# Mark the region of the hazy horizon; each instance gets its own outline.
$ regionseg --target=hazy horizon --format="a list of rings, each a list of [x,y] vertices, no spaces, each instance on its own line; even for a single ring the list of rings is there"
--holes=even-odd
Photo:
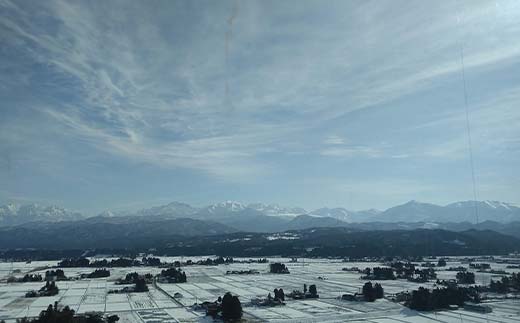
[[[177,201],[202,206],[228,200],[296,206],[311,210],[326,206],[358,210],[374,208],[381,210],[413,200],[443,205],[458,201],[474,200],[470,153],[472,149],[477,200],[496,200],[520,205],[520,108],[520,87],[520,3],[516,1],[440,1],[433,3],[405,1],[340,1],[334,2],[206,1],[122,2],[8,1],[0,1],[0,97],[0,205],[12,201],[52,204],[91,214],[107,210],[138,209]],[[466,112],[463,71],[466,84],[467,108]]]
[[[282,204],[256,201],[250,202],[246,202],[233,200],[219,201],[208,204],[192,204],[181,201],[176,201],[172,200],[161,203],[145,205],[137,202],[136,204],[118,208],[106,209],[92,212],[78,209],[66,209],[69,211],[78,212],[88,217],[101,215],[106,212],[116,212],[122,215],[127,214],[135,214],[140,211],[149,210],[155,207],[162,207],[177,203],[182,204],[186,204],[197,209],[201,209],[217,205],[223,205],[229,203],[237,203],[246,208],[260,204],[265,206],[278,207],[288,209],[296,209],[301,208],[309,214],[320,209],[344,209],[350,212],[357,212],[372,211],[383,212],[394,207],[402,206],[411,203],[416,203],[430,205],[434,205],[443,207],[462,202],[466,202],[473,203],[473,200],[461,201],[454,201],[443,204],[439,204],[426,201],[410,200],[401,202],[381,209],[377,208],[355,209],[340,205],[322,205],[318,207],[310,208],[306,208],[299,205],[286,205]],[[19,201],[10,201],[4,204],[0,204],[0,206],[11,205],[18,207],[30,205],[37,205],[40,207],[54,207],[65,208],[59,204],[45,203],[30,201],[23,202]],[[476,202],[492,204],[496,202],[501,204],[505,204],[509,206],[520,207],[518,204],[505,201],[500,201],[482,200]]]

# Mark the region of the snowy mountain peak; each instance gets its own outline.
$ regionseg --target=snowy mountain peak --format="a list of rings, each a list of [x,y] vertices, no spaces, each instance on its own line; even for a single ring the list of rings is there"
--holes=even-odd
[[[241,211],[245,209],[246,207],[242,204],[239,202],[233,201],[227,200],[229,201],[226,201],[211,205],[211,206],[207,207],[208,212],[211,213],[215,213],[224,211],[235,212]]]
[[[487,200],[483,202],[490,207],[497,209],[501,208],[503,209],[510,210],[513,208],[515,208],[516,207],[510,204],[498,201],[491,201]]]
[[[512,211],[519,208],[514,205],[510,203],[503,202],[490,200],[478,201],[474,201],[470,200],[468,201],[462,201],[449,204],[445,207],[454,208],[460,208],[473,207],[477,206],[479,208],[486,209],[505,210]]]
[[[277,204],[250,203],[247,207],[266,214],[266,215],[277,216],[296,216],[308,213],[305,209],[296,207],[284,207]]]
[[[198,211],[198,209],[194,208],[188,204],[174,201],[169,203],[165,205],[152,207],[148,209],[144,209],[137,212],[133,215],[144,216],[151,216],[174,217],[187,217],[192,215]]]
[[[0,206],[0,217],[5,216],[16,214],[19,208],[19,206],[15,204],[10,203],[2,206]]]
[[[402,205],[415,206],[429,205],[433,205],[433,204],[421,202],[416,200],[411,200]]]
[[[351,212],[343,208],[330,208],[324,207],[326,208],[321,208],[313,211],[309,214],[324,217],[329,217],[344,221],[350,222],[351,218],[350,219],[352,212]]]
[[[27,204],[19,206],[14,204],[8,204],[0,207],[0,224],[5,225],[16,225],[31,222],[47,222],[70,221],[78,220],[84,217],[79,213],[71,211],[57,206],[42,206],[34,203],[32,204]]]
[[[111,211],[104,211],[102,212],[97,216],[108,218],[111,218],[117,216]]]

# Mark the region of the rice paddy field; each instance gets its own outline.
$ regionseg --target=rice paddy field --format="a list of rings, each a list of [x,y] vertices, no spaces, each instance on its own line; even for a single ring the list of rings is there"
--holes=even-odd
[[[385,323],[432,322],[520,322],[520,299],[502,299],[486,302],[494,311],[485,314],[462,309],[432,312],[417,312],[386,299],[377,300],[373,303],[344,301],[337,298],[343,294],[359,292],[365,282],[357,272],[341,271],[345,267],[357,267],[361,269],[383,265],[377,262],[345,262],[327,259],[300,259],[296,262],[281,258],[268,258],[269,262],[285,262],[291,274],[269,274],[268,264],[247,263],[237,263],[215,266],[201,266],[195,265],[183,267],[187,277],[187,283],[175,284],[158,283],[149,285],[149,291],[144,293],[108,294],[109,290],[122,288],[114,282],[130,272],[158,274],[161,269],[152,267],[110,268],[111,276],[107,278],[79,279],[80,275],[92,272],[94,268],[64,268],[65,275],[73,280],[57,282],[59,295],[47,297],[24,298],[25,293],[43,287],[43,282],[7,283],[7,277],[21,277],[27,273],[39,273],[43,275],[48,268],[57,265],[57,261],[35,261],[31,263],[0,263],[0,321],[13,322],[20,318],[36,316],[49,305],[56,301],[63,306],[67,305],[79,313],[98,312],[117,314],[122,322],[205,322],[212,321],[202,312],[192,309],[192,304],[215,300],[226,292],[239,296],[243,306],[244,320],[254,322],[344,322],[348,321]],[[316,284],[320,299],[286,300],[286,306],[272,307],[259,307],[249,304],[252,298],[265,296],[276,288],[283,288],[286,294],[293,290],[303,290],[303,284]],[[433,283],[418,284],[402,280],[380,281],[387,296],[424,286],[432,287]],[[462,266],[469,268],[468,263],[461,258],[450,258],[446,267],[436,268],[438,279],[453,279],[457,273],[443,268]],[[495,256],[495,260],[488,259],[478,260],[479,263],[490,263],[492,269],[518,273],[519,269],[507,269],[503,259]],[[499,279],[501,275],[476,272],[476,284],[488,284],[491,278]],[[243,275],[226,275],[226,271],[257,269],[261,274]],[[181,258],[161,257],[162,261],[172,262]],[[516,258],[508,261],[512,263],[520,260]]]

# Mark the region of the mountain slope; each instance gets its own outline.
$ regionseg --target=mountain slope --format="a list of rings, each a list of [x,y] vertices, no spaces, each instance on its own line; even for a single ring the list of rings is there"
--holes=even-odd
[[[313,211],[309,214],[314,215],[315,215],[323,217],[329,217],[337,219],[343,221],[347,222],[351,222],[352,220],[352,216],[354,212],[349,211],[343,208],[330,208],[324,207],[326,208],[321,208]]]
[[[493,222],[491,229],[515,235],[515,231],[502,224],[520,222],[520,208],[511,204],[497,201],[462,201],[443,206],[413,201],[390,208],[382,212],[376,210],[352,211],[342,208],[321,208],[308,213],[303,208],[290,208],[274,205],[255,203],[247,205],[231,201],[227,201],[201,208],[193,207],[185,203],[175,202],[133,212],[114,212],[106,211],[81,223],[138,223],[142,221],[159,221],[171,219],[188,218],[217,222],[241,231],[260,232],[280,232],[290,229],[302,229],[318,227],[345,226],[347,222],[352,227],[364,227],[382,229],[444,228],[448,229],[473,228],[472,224],[487,222]],[[41,206],[34,204],[19,206],[9,204],[0,207],[0,227],[22,225],[36,225],[36,223],[52,223],[76,221],[83,221],[84,217],[80,213],[53,206]]]
[[[443,206],[426,203],[422,203],[415,201],[411,201],[402,205],[390,208],[378,215],[371,218],[372,221],[389,222],[434,222],[438,223],[449,222],[467,222],[476,223],[478,218],[478,222],[488,221],[492,221],[504,223],[514,221],[520,221],[520,208],[506,203],[494,201],[472,201],[458,202]]]
[[[328,256],[354,257],[377,256],[411,256],[444,255],[505,254],[519,250],[520,240],[515,238],[490,231],[478,231],[474,230],[459,232],[420,229],[407,231],[402,230],[386,231],[357,231],[346,228],[316,228],[318,229],[297,230],[274,234],[246,233],[241,232],[219,236],[203,237],[195,239],[191,238],[181,244],[167,239],[161,243],[168,246],[160,249],[162,253],[173,255],[189,255],[212,254],[228,256],[272,256],[276,255],[291,256],[321,257]]]
[[[172,202],[168,204],[160,206],[153,207],[148,209],[144,209],[137,212],[132,215],[139,216],[153,216],[177,218],[184,217],[189,217],[198,212],[198,209],[191,206],[189,204],[177,202]]]
[[[388,209],[381,213],[377,218],[384,222],[416,222],[433,221],[432,217],[442,213],[443,207],[437,205],[426,203],[422,203],[415,201],[411,201],[402,205],[396,206]]]
[[[135,219],[132,221],[115,223],[103,221],[99,218],[95,221],[89,219],[82,221],[51,223],[38,222],[33,225],[27,225],[0,228],[0,247],[5,248],[54,248],[63,249],[108,247],[128,248],[136,245],[143,246],[154,246],[158,239],[168,237],[172,239],[193,236],[202,236],[229,233],[237,231],[222,224],[213,222],[184,218],[164,220]]]
[[[248,208],[256,210],[270,216],[296,216],[308,213],[305,209],[296,207],[284,207],[274,204],[251,203],[253,204],[248,204]]]
[[[268,216],[261,212],[248,208],[242,210],[230,213],[221,213],[212,217],[207,216],[200,219],[211,219],[211,220],[234,228],[240,231],[251,232],[277,232],[286,230],[286,225],[293,217],[275,216]]]
[[[332,217],[323,217],[307,215],[301,215],[296,217],[286,224],[284,227],[287,230],[300,230],[313,228],[324,227],[338,227],[347,226],[348,223],[337,219]]]
[[[12,226],[32,222],[50,222],[71,221],[80,220],[84,218],[80,213],[71,211],[57,206],[43,206],[36,204],[29,204],[20,206],[12,204],[7,204],[9,205],[0,206],[0,226]]]

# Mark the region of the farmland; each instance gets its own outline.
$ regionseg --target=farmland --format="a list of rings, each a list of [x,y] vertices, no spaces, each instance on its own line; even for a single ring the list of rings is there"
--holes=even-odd
[[[462,309],[431,312],[416,312],[390,300],[398,292],[416,290],[420,286],[433,287],[434,281],[419,284],[400,279],[378,281],[384,288],[385,298],[372,303],[339,300],[340,295],[358,293],[365,282],[358,272],[341,270],[346,267],[366,268],[385,265],[379,262],[345,262],[340,259],[298,259],[296,263],[284,258],[268,258],[268,262],[281,262],[287,264],[290,274],[271,274],[267,263],[233,263],[214,266],[194,265],[182,267],[187,276],[187,282],[178,284],[153,282],[146,293],[109,293],[109,291],[120,288],[116,281],[131,272],[159,274],[162,269],[157,267],[142,267],[110,268],[111,276],[107,278],[79,278],[81,274],[90,274],[94,268],[63,268],[69,280],[56,282],[60,292],[53,296],[28,298],[23,297],[29,290],[38,290],[43,282],[7,282],[9,277],[21,277],[28,273],[44,275],[47,269],[57,265],[58,261],[8,262],[0,263],[0,319],[11,323],[20,318],[36,316],[49,305],[57,301],[62,306],[67,305],[78,313],[99,312],[118,315],[121,322],[194,322],[207,320],[204,312],[195,310],[191,305],[207,301],[213,301],[228,292],[238,296],[243,306],[244,318],[249,321],[276,321],[312,322],[352,321],[389,323],[402,322],[518,322],[520,318],[520,299],[491,299],[484,302],[492,308],[492,313],[483,314]],[[301,290],[304,284],[317,286],[319,299],[287,300],[285,306],[263,307],[251,305],[250,300],[257,297],[265,297],[276,288],[282,288],[286,291]],[[469,262],[462,257],[447,258],[447,267],[436,268],[438,279],[454,279],[456,272],[445,270],[450,267],[464,267],[475,273],[476,284],[488,285],[492,278],[496,280],[505,275],[479,271],[469,267]],[[494,271],[503,270],[509,274],[519,270],[507,268],[507,264],[518,263],[519,258],[494,257],[473,260],[482,263],[489,263]],[[237,274],[226,274],[227,271],[242,271],[254,269],[260,274],[241,275]],[[162,262],[185,261],[179,257],[161,257]],[[190,257],[195,260],[204,258]]]

